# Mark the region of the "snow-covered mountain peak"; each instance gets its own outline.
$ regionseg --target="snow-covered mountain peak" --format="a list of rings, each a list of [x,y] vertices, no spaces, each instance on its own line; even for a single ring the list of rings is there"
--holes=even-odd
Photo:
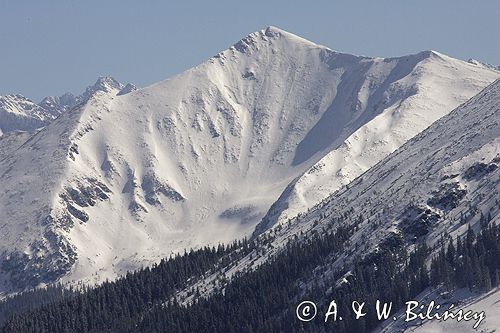
[[[265,36],[273,38],[285,39],[289,42],[296,43],[301,43],[306,44],[313,47],[319,47],[323,48],[328,49],[327,47],[323,46],[321,46],[313,42],[301,37],[287,31],[286,31],[274,26],[269,26],[263,30],[262,31]]]
[[[278,34],[287,34],[295,36],[297,36],[290,33],[275,26],[270,25],[263,29],[264,32],[265,30],[265,34],[270,36]]]
[[[448,57],[448,56],[435,50],[425,50],[427,51],[423,51],[428,54],[430,55],[428,56],[440,56],[440,57],[444,56]]]
[[[97,79],[97,80],[94,85],[88,87],[83,95],[84,97],[88,98],[96,92],[98,91],[109,92],[114,92],[112,91],[118,92],[125,87],[122,84],[113,78],[109,76],[102,76]]]
[[[20,94],[7,94],[9,95],[0,96],[0,106],[4,111],[9,112],[16,114],[36,115],[37,110],[36,105],[30,100],[24,96]]]
[[[13,253],[12,267],[20,265],[38,282],[54,276],[59,277],[71,271],[71,278],[79,279],[112,277],[187,248],[229,241],[252,233],[257,224],[288,185],[303,177],[298,188],[299,202],[288,201],[273,214],[280,219],[301,212],[317,201],[315,195],[309,196],[309,184],[322,185],[320,197],[367,169],[438,118],[469,98],[497,77],[498,73],[455,60],[438,61],[422,55],[388,59],[361,57],[338,53],[276,28],[270,27],[249,35],[233,46],[205,62],[172,78],[126,94],[116,94],[125,87],[110,77],[102,77],[86,92],[91,97],[60,116],[28,142],[0,162],[0,172],[5,191],[0,193],[0,228],[10,235],[0,246],[0,253]],[[65,263],[64,270],[54,268],[55,259]],[[290,202],[299,212],[284,212]],[[325,166],[317,164],[328,155]],[[321,170],[327,173],[320,180]],[[321,181],[333,179],[333,184]]]
[[[263,48],[271,48],[276,52],[280,49],[285,49],[291,51],[298,48],[318,48],[327,50],[331,50],[329,48],[314,43],[308,40],[281,29],[273,26],[270,26],[261,30],[251,33],[236,43],[228,50],[224,51],[219,54],[225,54],[230,51],[236,50],[242,53],[250,53],[257,52]]]
[[[70,93],[66,93],[60,96],[50,96],[43,98],[41,102],[38,105],[49,111],[54,115],[58,115],[67,110],[71,108],[80,102],[78,97]]]

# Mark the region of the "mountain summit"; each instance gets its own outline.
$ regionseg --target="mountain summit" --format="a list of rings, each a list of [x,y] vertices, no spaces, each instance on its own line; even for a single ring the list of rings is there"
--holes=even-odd
[[[60,116],[14,149],[1,147],[7,153],[0,161],[0,173],[4,190],[0,194],[0,227],[5,235],[0,245],[2,267],[17,287],[63,278],[94,282],[113,277],[188,248],[228,241],[252,234],[258,222],[263,230],[304,211],[319,200],[356,177],[441,117],[471,97],[499,76],[498,72],[432,52],[387,59],[362,57],[336,52],[276,28],[270,27],[251,34],[209,60],[170,79],[124,94],[118,94],[124,87],[109,79],[98,80],[99,91]]]

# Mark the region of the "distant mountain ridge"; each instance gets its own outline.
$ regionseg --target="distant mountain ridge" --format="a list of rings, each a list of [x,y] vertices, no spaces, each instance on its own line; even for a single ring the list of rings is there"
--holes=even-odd
[[[93,85],[88,87],[81,95],[76,96],[70,93],[66,93],[60,96],[49,96],[44,98],[37,104],[24,96],[19,94],[13,94],[0,96],[0,134],[16,131],[32,131],[45,126],[62,113],[72,108],[81,103],[85,103],[89,99],[98,91],[109,91],[109,89],[116,89],[120,90],[126,87],[111,77],[99,77]],[[126,90],[118,92],[122,94],[130,92],[138,88],[129,83]]]
[[[50,111],[40,106],[23,96],[18,94],[19,95],[12,95],[0,96],[0,135],[13,131],[20,130],[25,130],[30,131],[44,126],[48,123],[50,119],[54,119],[55,115]]]

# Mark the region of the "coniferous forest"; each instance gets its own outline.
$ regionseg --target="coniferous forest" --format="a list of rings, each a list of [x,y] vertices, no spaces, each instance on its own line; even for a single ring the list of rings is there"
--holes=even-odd
[[[295,307],[303,299],[316,300],[319,309],[326,309],[330,300],[336,299],[340,311],[349,307],[352,300],[360,299],[372,306],[377,298],[384,302],[393,302],[394,308],[398,308],[430,286],[449,289],[465,288],[484,293],[499,284],[500,227],[490,222],[490,218],[481,216],[481,229],[475,233],[471,228],[458,239],[442,238],[438,246],[429,249],[423,242],[408,254],[402,241],[383,242],[378,251],[359,259],[341,271],[335,271],[325,282],[315,283],[315,268],[329,263],[326,258],[334,259],[341,255],[345,245],[356,226],[356,222],[324,234],[316,233],[304,240],[291,240],[281,253],[255,270],[234,277],[223,290],[208,298],[197,297],[195,302],[188,305],[180,304],[173,296],[175,292],[184,288],[188,280],[197,278],[244,256],[257,247],[257,240],[236,242],[230,245],[193,251],[165,260],[154,266],[130,274],[114,282],[107,282],[98,287],[66,291],[59,286],[20,295],[1,303],[3,332],[248,332],[367,332],[380,323],[372,311],[361,320],[354,320],[352,313],[346,310],[343,320],[325,323],[323,315],[310,322],[301,322],[295,316]],[[430,268],[425,263],[432,257]],[[193,290],[195,297],[199,291]]]

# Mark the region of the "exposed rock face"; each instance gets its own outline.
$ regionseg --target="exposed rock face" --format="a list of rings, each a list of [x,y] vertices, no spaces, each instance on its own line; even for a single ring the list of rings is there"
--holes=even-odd
[[[467,180],[471,180],[475,179],[477,180],[494,171],[498,168],[498,165],[494,163],[487,164],[480,162],[478,162],[466,170],[463,176]]]
[[[0,257],[2,270],[9,274],[12,287],[16,289],[23,289],[29,287],[35,287],[42,283],[47,283],[56,281],[69,272],[77,259],[77,255],[73,246],[59,233],[59,228],[70,228],[72,222],[64,219],[55,220],[50,214],[46,219],[45,224],[45,231],[39,239],[30,244],[27,251],[23,252],[17,250],[9,252],[4,252]]]
[[[437,191],[433,192],[433,196],[427,201],[427,204],[433,207],[446,211],[452,210],[458,206],[460,201],[464,198],[467,192],[466,189],[461,187],[459,183],[455,182],[451,183],[443,184]]]
[[[145,195],[146,202],[152,205],[156,205],[160,204],[160,200],[159,195],[162,194],[167,198],[173,201],[182,201],[186,199],[183,196],[165,182],[160,180],[158,177],[153,174],[146,174],[143,178],[141,185],[141,187]]]
[[[419,206],[412,206],[407,209],[401,216],[400,226],[404,233],[412,237],[420,237],[428,234],[435,225],[440,219],[441,217],[438,213],[427,207]]]

